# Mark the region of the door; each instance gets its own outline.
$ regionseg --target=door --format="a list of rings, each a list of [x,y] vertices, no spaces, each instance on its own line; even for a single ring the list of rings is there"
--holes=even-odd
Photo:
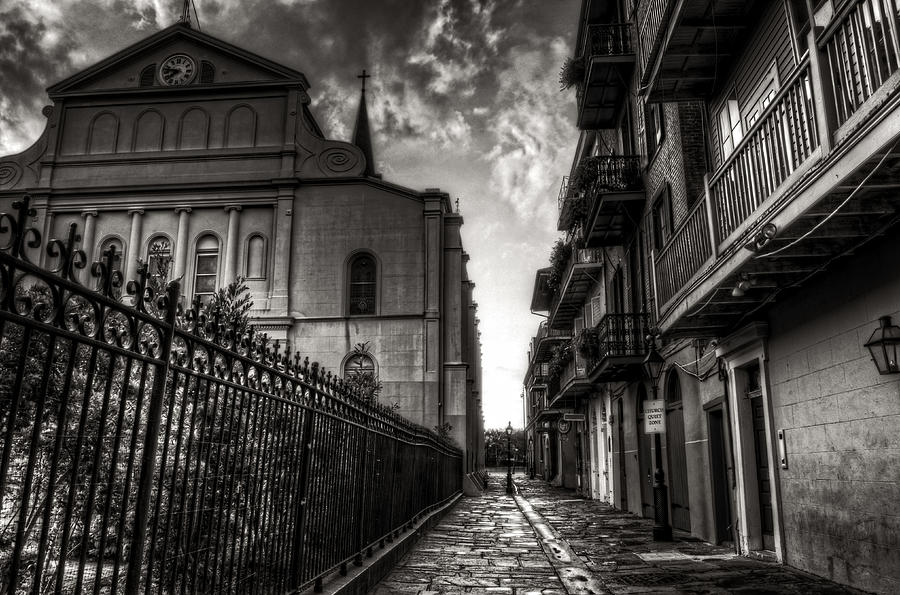
[[[618,454],[618,484],[620,497],[619,508],[628,511],[627,482],[624,431],[624,413],[623,398],[617,399],[616,427]]]
[[[725,426],[723,410],[720,408],[708,411],[710,468],[715,526],[715,538],[717,544],[732,542],[732,526],[730,496],[730,490],[726,449]]]
[[[768,441],[766,432],[763,401],[760,390],[756,390],[749,393],[750,398],[756,467],[757,484],[759,497],[760,525],[765,550],[774,550],[774,521],[772,501],[772,490],[770,478],[770,470],[768,460]]]
[[[691,532],[688,480],[685,447],[684,418],[680,382],[677,371],[671,370],[667,378],[665,395],[666,403],[666,438],[668,461],[668,484],[670,492],[671,514],[671,527]]]
[[[646,388],[640,383],[636,397],[636,413],[636,434],[638,438],[638,458],[642,508],[641,513],[645,518],[655,518],[654,510],[652,484],[653,478],[651,446],[651,437],[644,432],[644,413],[643,408],[646,397]]]

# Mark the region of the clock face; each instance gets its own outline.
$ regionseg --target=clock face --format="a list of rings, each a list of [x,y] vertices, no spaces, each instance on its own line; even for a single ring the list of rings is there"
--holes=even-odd
[[[192,81],[196,73],[196,68],[193,59],[186,55],[182,54],[176,54],[166,59],[160,68],[159,75],[161,82],[166,85],[174,86],[187,84]]]

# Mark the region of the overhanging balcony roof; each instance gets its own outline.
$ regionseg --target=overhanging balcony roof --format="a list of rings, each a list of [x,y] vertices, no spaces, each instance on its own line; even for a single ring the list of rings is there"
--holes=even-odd
[[[642,372],[642,364],[647,352],[646,336],[649,328],[649,319],[645,313],[607,313],[592,330],[587,342],[589,353],[587,368],[588,378],[593,382],[611,382],[638,379]]]
[[[591,288],[598,280],[597,271],[602,268],[604,256],[601,249],[579,249],[574,251],[559,289],[554,297],[549,322],[550,328],[565,329],[571,329],[574,321],[578,315]]]
[[[599,246],[622,245],[637,227],[646,197],[639,156],[611,156],[600,158],[600,174],[588,192],[588,199],[591,205],[587,220],[585,242],[587,246]]]
[[[553,291],[546,285],[552,270],[548,267],[536,270],[535,280],[531,304],[531,312],[549,312],[553,297]]]
[[[718,90],[718,85],[725,81],[735,58],[739,55],[763,8],[767,3],[756,0],[652,0],[645,11],[639,15],[638,36],[642,59],[640,81],[649,102],[660,102],[705,99]]]
[[[582,48],[585,72],[584,82],[578,87],[578,112],[577,125],[582,130],[615,128],[620,111],[629,94],[630,82],[635,62],[632,28],[630,23],[588,25]]]

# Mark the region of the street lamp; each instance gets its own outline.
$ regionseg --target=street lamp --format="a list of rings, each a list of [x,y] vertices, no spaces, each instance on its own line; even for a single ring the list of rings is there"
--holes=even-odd
[[[535,462],[536,454],[534,450],[534,440],[532,436],[529,436],[528,441],[528,450],[530,457],[530,478],[532,481],[535,477]]]
[[[654,516],[653,537],[654,541],[672,541],[672,532],[668,517],[668,511],[667,490],[662,463],[662,450],[660,432],[654,434],[655,465],[653,491],[654,489]],[[657,401],[658,393],[658,383],[666,362],[651,343],[650,349],[642,364],[643,370],[651,382],[653,399]]]
[[[511,452],[510,448],[511,446],[511,438],[513,431],[510,420],[506,429],[507,441],[507,477],[506,494],[512,494],[513,490],[511,470],[511,458],[510,460]]]
[[[879,319],[880,327],[874,331],[869,339],[864,345],[870,352],[872,359],[881,375],[900,372],[898,365],[898,346],[900,346],[900,328],[891,324],[890,316],[884,316]]]

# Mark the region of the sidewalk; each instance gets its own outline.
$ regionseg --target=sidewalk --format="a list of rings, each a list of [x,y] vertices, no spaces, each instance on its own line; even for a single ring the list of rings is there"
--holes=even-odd
[[[602,502],[577,498],[571,490],[553,487],[541,480],[530,480],[520,472],[514,476],[517,492],[513,497],[505,494],[505,476],[492,472],[488,491],[481,497],[464,498],[415,547],[370,594],[428,595],[466,593],[502,593],[518,595],[673,593],[845,594],[858,592],[774,563],[735,556],[730,549],[714,546],[680,533],[671,543],[656,543],[650,538],[652,521],[619,511]]]

